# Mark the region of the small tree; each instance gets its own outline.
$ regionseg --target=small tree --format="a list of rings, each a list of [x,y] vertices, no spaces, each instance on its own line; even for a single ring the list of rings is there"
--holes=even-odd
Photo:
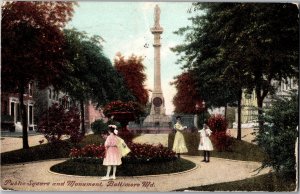
[[[199,94],[196,89],[195,82],[195,81],[192,76],[191,72],[183,72],[183,73],[175,77],[175,81],[171,83],[171,85],[175,85],[177,92],[173,99],[173,103],[175,107],[175,112],[178,113],[186,113],[191,114],[195,113],[195,106],[197,102],[201,101],[201,99],[199,96]],[[200,110],[203,111],[205,110]]]
[[[149,96],[148,91],[145,87],[146,76],[144,72],[145,68],[144,64],[143,63],[143,59],[144,58],[133,55],[126,59],[119,52],[114,60],[115,67],[118,72],[124,77],[125,84],[130,92],[131,92],[136,99],[136,102],[140,103],[141,105],[146,106]]]
[[[224,116],[220,115],[214,115],[208,120],[208,124],[211,130],[213,131],[212,136],[211,138],[215,148],[219,151],[231,151],[231,146],[233,142],[232,138],[226,133],[227,127],[227,122]]]
[[[80,132],[80,116],[77,109],[73,107],[69,109],[71,110],[66,111],[63,107],[63,106],[57,104],[53,104],[49,109],[48,111],[43,114],[38,124],[38,131],[44,134],[45,138],[49,141],[48,142],[54,143],[59,142],[62,138],[63,135],[68,135],[73,143],[75,143],[79,142],[82,138],[82,136]]]
[[[265,124],[262,130],[259,130],[257,135],[256,140],[259,146],[263,148],[266,153],[268,157],[263,161],[262,167],[267,167],[269,166],[275,169],[275,171],[287,178],[295,178],[295,174],[296,170],[295,165],[295,143],[297,136],[297,129],[299,121],[299,106],[298,102],[299,98],[297,93],[291,93],[291,96],[288,98],[279,98],[275,100],[271,110],[268,111],[264,117]]]
[[[101,134],[105,133],[105,132],[108,128],[108,124],[103,122],[104,121],[100,119],[95,121],[91,124],[92,132],[93,130],[94,134]]]

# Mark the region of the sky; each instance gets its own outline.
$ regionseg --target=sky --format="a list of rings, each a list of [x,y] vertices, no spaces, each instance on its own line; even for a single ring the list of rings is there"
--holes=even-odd
[[[153,90],[154,86],[154,80],[153,76],[154,68],[154,49],[152,45],[154,37],[151,33],[150,29],[154,24],[154,8],[157,3],[161,9],[160,20],[160,24],[164,30],[161,36],[161,79],[162,89],[165,100],[166,114],[172,114],[174,109],[172,100],[176,92],[175,87],[169,84],[174,80],[174,76],[181,74],[182,72],[180,65],[175,63],[179,58],[175,53],[170,50],[170,48],[183,43],[185,37],[173,34],[180,28],[186,26],[192,23],[187,19],[192,16],[187,12],[193,3],[189,2],[79,2],[71,22],[68,24],[67,28],[75,28],[80,31],[84,31],[90,35],[100,35],[105,41],[103,44],[103,53],[113,62],[115,55],[119,52],[125,56],[129,56],[133,54],[138,56],[142,56],[145,58],[143,62],[146,68],[145,73],[147,77],[145,84],[147,89]]]

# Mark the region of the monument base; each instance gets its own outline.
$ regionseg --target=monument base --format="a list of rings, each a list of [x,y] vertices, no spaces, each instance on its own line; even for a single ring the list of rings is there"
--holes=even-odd
[[[152,114],[151,116],[151,114],[147,116],[143,123],[143,126],[146,127],[168,127],[172,126],[171,118],[169,116],[165,115],[160,115]]]

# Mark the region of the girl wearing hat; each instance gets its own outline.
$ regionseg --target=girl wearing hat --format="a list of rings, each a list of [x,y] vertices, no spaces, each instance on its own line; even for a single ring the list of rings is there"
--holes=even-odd
[[[188,127],[186,126],[182,126],[181,123],[181,118],[182,117],[178,116],[176,118],[177,121],[174,127],[176,131],[175,138],[174,137],[174,142],[172,150],[176,153],[177,153],[178,158],[180,158],[180,154],[183,153],[187,153],[188,151],[187,147],[186,146],[185,140],[182,131]]]
[[[117,131],[116,128],[118,128],[114,125],[109,125],[108,131],[109,135],[106,140],[104,145],[105,145],[106,150],[105,151],[105,156],[103,160],[103,165],[106,166],[107,166],[107,172],[106,176],[101,178],[101,180],[117,179],[116,178],[116,172],[117,166],[121,165],[122,164],[121,157],[122,157],[119,149],[118,148],[118,139],[116,135]],[[110,177],[109,175],[112,167],[113,169],[113,175]]]

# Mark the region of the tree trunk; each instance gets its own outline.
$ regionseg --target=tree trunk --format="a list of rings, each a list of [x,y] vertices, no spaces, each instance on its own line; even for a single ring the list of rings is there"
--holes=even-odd
[[[263,105],[263,101],[262,97],[258,96],[257,95],[257,100],[258,112],[258,116],[259,130],[260,130],[262,129],[264,124],[263,117],[263,107],[262,107]]]
[[[81,132],[84,136],[85,132],[85,115],[84,110],[85,112],[84,107],[84,101],[82,100],[80,100],[80,104],[81,114]]]
[[[28,127],[27,119],[27,115],[24,103],[24,99],[25,87],[23,83],[19,85],[19,97],[20,107],[21,121],[22,125],[23,139],[23,149],[29,149],[28,138],[27,125]]]
[[[237,140],[241,140],[241,107],[242,109],[241,105],[242,95],[242,91],[243,90],[239,91],[238,107],[238,119],[237,123],[238,121],[237,125],[238,123],[237,128]]]
[[[225,115],[225,120],[227,120],[227,105],[226,103],[225,108],[224,115],[225,113],[224,117]]]

